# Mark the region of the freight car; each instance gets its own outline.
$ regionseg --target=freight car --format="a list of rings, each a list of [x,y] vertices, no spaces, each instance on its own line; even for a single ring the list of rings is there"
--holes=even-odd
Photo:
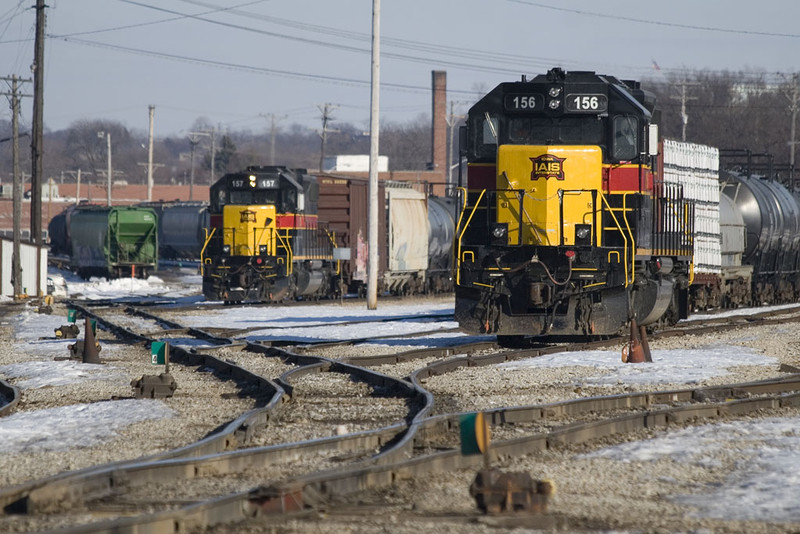
[[[654,98],[637,83],[591,72],[566,72],[557,68],[532,79],[500,84],[472,107],[460,135],[460,151],[468,161],[455,247],[456,319],[464,330],[515,339],[524,336],[577,338],[612,335],[630,327],[633,338],[640,325],[672,324],[697,309],[792,301],[798,298],[800,206],[796,198],[776,182],[719,170],[719,151],[715,148],[667,140],[659,141]]]
[[[408,183],[385,181],[379,183],[378,228],[378,291],[400,295],[448,292],[453,291],[452,272],[452,252],[456,207],[454,199],[434,196],[418,190]],[[340,246],[349,251],[349,258],[342,262],[340,279],[344,292],[363,296],[366,292],[368,247],[367,242],[368,200],[368,180],[360,178],[324,175],[319,177],[319,218],[327,221]]]
[[[138,206],[154,209],[158,218],[158,233],[159,255],[160,260],[178,260],[199,261],[202,248],[205,242],[205,229],[209,227],[209,218],[208,203],[199,201],[154,201],[138,203]]]
[[[202,257],[203,292],[208,300],[239,301],[244,300],[277,301],[292,298],[320,298],[365,293],[367,258],[367,179],[311,175],[302,169],[255,166],[223,177],[211,187],[210,224]],[[404,183],[381,182],[379,194],[379,292],[406,294],[452,290],[450,243],[453,235],[455,210],[453,202],[445,199],[429,200],[429,196]]]
[[[742,244],[734,250],[741,255],[740,277],[736,279],[740,286],[738,294],[729,295],[725,303],[732,306],[773,304],[793,302],[800,298],[800,199],[772,177],[758,176],[745,169],[736,172],[722,172],[720,178],[722,194],[733,206],[736,216],[741,218],[741,226],[729,248],[734,248],[734,244]]]
[[[150,208],[132,207],[78,206],[73,209],[69,215],[70,268],[80,276],[87,279],[91,276],[110,277],[132,276],[146,278],[157,269],[158,255],[157,216]]]

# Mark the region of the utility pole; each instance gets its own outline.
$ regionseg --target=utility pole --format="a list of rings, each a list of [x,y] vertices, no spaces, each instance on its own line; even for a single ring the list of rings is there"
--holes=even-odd
[[[689,86],[698,85],[695,83],[689,83],[684,79],[679,84],[681,88],[681,94],[678,96],[673,96],[672,99],[680,100],[681,104],[682,132],[682,141],[686,141],[686,129],[688,121],[688,115],[686,109],[686,102],[689,100],[697,100],[697,97],[689,97],[687,94],[687,87]]]
[[[197,133],[190,133],[189,138],[190,145],[191,149],[190,154],[190,196],[189,200],[193,200],[194,170],[195,148],[200,141]]]
[[[22,178],[19,165],[19,130],[20,96],[31,96],[29,95],[20,95],[18,91],[18,82],[28,82],[32,80],[20,80],[15,74],[9,78],[1,78],[5,81],[11,81],[11,93],[5,93],[10,99],[12,115],[12,157],[13,179],[12,193],[13,199],[13,227],[12,274],[14,299],[18,298],[22,293],[21,266],[20,256],[21,250],[22,184]]]
[[[111,207],[112,203],[111,199],[112,195],[111,193],[113,176],[112,167],[111,137],[110,132],[97,132],[98,139],[105,137],[107,141],[107,206]]]
[[[80,168],[76,171],[68,170],[63,172],[65,173],[74,176],[76,180],[76,188],[75,203],[76,205],[80,203],[80,192],[82,177],[82,171]],[[87,173],[92,175],[91,171]]]
[[[155,106],[151,105],[149,107],[149,124],[148,147],[148,156],[147,179],[147,201],[152,201],[153,175],[153,160],[154,138],[154,116]]]
[[[200,143],[200,137],[202,136],[211,138],[211,151],[210,155],[211,163],[210,183],[213,184],[214,182],[215,154],[216,150],[215,141],[215,129],[213,128],[210,130],[204,130],[193,132],[189,132],[188,135],[192,149],[192,163],[190,189],[190,200],[191,198],[191,191],[194,179],[194,156],[195,146]]]
[[[259,115],[265,118],[270,117],[270,155],[269,164],[275,166],[275,152],[277,129],[277,120],[284,119],[288,117],[285,115],[278,117],[274,113],[262,114]]]
[[[796,136],[796,122],[798,111],[798,106],[800,98],[798,84],[800,81],[800,77],[797,72],[792,75],[791,82],[790,93],[786,95],[789,101],[789,109],[791,112],[790,137],[789,143],[790,148],[789,157],[790,171],[792,175],[792,181],[794,176],[795,160],[795,152],[797,143]]]
[[[33,74],[33,87],[34,97],[33,108],[31,148],[32,152],[31,191],[31,241],[38,245],[43,245],[42,232],[42,210],[41,199],[43,164],[43,89],[45,26],[46,21],[44,0],[36,0],[36,27],[34,61],[32,66]]]
[[[215,133],[216,131],[213,127],[210,132],[211,142],[211,158],[210,181],[210,185],[213,185],[215,181],[215,158],[216,148],[215,139],[216,141]]]
[[[464,115],[454,115],[454,107],[455,101],[450,101],[450,112],[447,118],[447,124],[449,128],[449,139],[447,159],[448,169],[448,181],[447,185],[448,189],[452,187],[453,182],[452,173],[454,167],[453,160],[454,149],[453,145],[454,141],[454,129],[458,120],[466,118]]]
[[[323,168],[328,131],[335,132],[335,130],[328,130],[328,123],[333,120],[334,120],[331,114],[333,110],[338,107],[326,102],[323,106],[318,106],[322,114],[322,130],[320,134],[321,138],[321,149],[319,165],[319,171],[322,172]]]
[[[373,0],[371,62],[371,94],[369,180],[368,185],[369,199],[368,222],[368,253],[367,276],[367,309],[372,310],[377,309],[378,264],[378,213],[379,189],[378,170],[379,148],[379,118],[380,74],[380,0]],[[319,169],[322,170],[322,158]]]

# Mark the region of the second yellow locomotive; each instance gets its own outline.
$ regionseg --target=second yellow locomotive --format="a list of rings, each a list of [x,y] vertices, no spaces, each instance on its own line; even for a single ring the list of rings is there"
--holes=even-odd
[[[295,297],[316,298],[333,295],[337,290],[338,261],[334,260],[335,236],[319,224],[317,213],[317,178],[300,170],[283,167],[250,167],[241,172],[227,174],[211,186],[209,213],[210,225],[202,254],[203,292],[207,299],[231,302],[248,300],[263,301],[278,301]]]

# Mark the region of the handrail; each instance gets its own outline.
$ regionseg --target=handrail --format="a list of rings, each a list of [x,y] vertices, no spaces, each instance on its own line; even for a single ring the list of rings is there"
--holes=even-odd
[[[465,233],[474,215],[477,210],[481,200],[486,193],[486,189],[482,189],[480,194],[471,212],[458,237],[457,243],[457,247],[455,281],[456,285],[460,284],[461,243],[462,243],[464,233]],[[467,197],[465,196],[464,206],[462,209],[462,213],[459,218],[459,225],[463,217],[463,215],[467,208]]]
[[[633,271],[631,274],[631,280],[628,279],[628,237],[625,233],[606,197],[601,191],[598,191],[602,202],[606,207],[608,212],[613,219],[624,241],[624,255],[623,264],[625,279],[625,287],[628,287],[633,281]],[[632,257],[630,262],[633,270],[633,266],[634,258]],[[631,242],[633,242],[633,237],[631,234]],[[627,219],[626,222],[626,227],[627,226]],[[632,252],[631,256],[634,256]],[[623,208],[624,210],[624,203]]]
[[[293,260],[292,261],[293,253],[290,243],[288,242],[288,238],[285,239],[279,232],[275,232],[276,238],[280,242],[282,247],[286,252],[286,275],[288,276],[292,274]],[[276,257],[277,255],[277,249],[276,252]]]
[[[204,274],[203,267],[205,263],[204,254],[208,246],[216,231],[216,227],[212,228],[210,234],[208,228],[203,228],[206,236],[205,241],[200,253],[200,272],[201,276]]]
[[[635,276],[635,253],[636,247],[635,242],[635,238],[631,229],[629,221],[627,217],[628,210],[627,205],[627,199],[628,195],[633,193],[627,192],[623,194],[623,217],[625,221],[628,232],[631,238],[631,283],[633,283]]]

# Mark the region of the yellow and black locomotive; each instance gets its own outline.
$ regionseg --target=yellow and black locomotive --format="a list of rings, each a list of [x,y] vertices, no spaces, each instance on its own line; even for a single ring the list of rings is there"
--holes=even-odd
[[[681,187],[663,182],[659,173],[658,140],[654,98],[636,83],[590,72],[566,72],[555,67],[546,74],[498,85],[471,108],[460,136],[460,151],[467,161],[466,187],[461,188],[462,205],[455,245],[456,320],[470,332],[514,336],[580,337],[613,335],[632,324],[647,325],[662,321],[671,323],[688,316],[688,290],[692,275],[693,204],[685,199]]]
[[[241,172],[226,174],[210,188],[209,225],[201,257],[204,296],[209,300],[238,301],[278,301],[290,298],[319,298],[333,295],[337,290],[338,262],[334,260],[335,236],[319,223],[317,213],[318,189],[317,178],[300,169],[273,166],[263,167],[252,166]]]

